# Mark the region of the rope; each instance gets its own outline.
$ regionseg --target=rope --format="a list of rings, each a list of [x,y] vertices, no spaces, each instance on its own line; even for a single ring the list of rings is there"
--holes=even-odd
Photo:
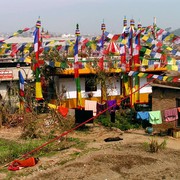
[[[45,143],[29,152],[21,156],[23,157],[20,158],[24,158],[33,153],[41,149],[51,143],[55,141],[56,140],[57,140],[73,131],[84,125],[92,120],[96,118],[102,114],[116,105],[117,104],[113,104],[113,105],[100,112],[100,113],[93,117],[87,120],[80,124],[69,130],[64,132],[55,138]],[[151,83],[155,80],[157,79],[155,78],[145,84],[135,91],[122,99],[120,102],[124,101],[126,99],[134,93],[138,91],[144,87]]]
[[[49,144],[57,140],[73,131],[84,125],[92,120],[96,118],[102,114],[116,105],[117,104],[113,104],[113,105],[100,112],[100,113],[93,117],[87,120],[80,124],[69,130],[64,132],[55,138],[49,141],[34,149],[19,157],[21,158],[18,159],[26,158],[33,153],[36,152]],[[132,93],[122,99],[121,100],[120,102],[124,101],[126,99],[132,95],[134,93],[138,91],[149,84],[156,80],[158,78],[153,78],[152,80],[148,82]],[[3,166],[4,167],[8,166],[11,162]]]

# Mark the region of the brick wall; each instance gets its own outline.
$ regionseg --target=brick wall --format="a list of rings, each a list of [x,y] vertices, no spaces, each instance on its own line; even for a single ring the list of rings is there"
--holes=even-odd
[[[164,110],[169,109],[176,107],[176,98],[180,98],[180,90],[176,89],[165,88],[157,87],[153,87],[152,100],[152,111],[159,110],[160,110],[162,115],[162,119],[164,120]],[[158,131],[161,130],[166,130],[170,128],[176,128],[177,121],[171,122],[167,122],[163,121],[163,123],[158,125],[153,125],[153,128]]]

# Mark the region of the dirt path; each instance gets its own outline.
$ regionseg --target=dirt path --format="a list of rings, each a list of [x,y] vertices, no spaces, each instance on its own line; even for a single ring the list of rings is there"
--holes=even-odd
[[[76,131],[68,135],[68,137],[78,138],[79,140],[87,142],[84,148],[73,147],[59,152],[59,153],[53,156],[41,158],[37,165],[33,167],[20,170],[13,173],[13,179],[45,179],[74,180],[117,180],[122,179],[135,180],[154,179],[158,180],[163,179],[173,180],[180,179],[180,139],[176,139],[171,137],[156,137],[159,142],[162,142],[165,138],[167,141],[167,148],[157,153],[146,152],[143,146],[144,142],[148,142],[151,136],[145,134],[144,130],[133,130],[122,133],[121,131],[114,129],[107,129],[101,126],[92,126],[88,131],[84,132]],[[119,141],[105,142],[104,139],[111,137],[118,137],[124,139]],[[0,174],[0,179],[6,178],[5,174]]]

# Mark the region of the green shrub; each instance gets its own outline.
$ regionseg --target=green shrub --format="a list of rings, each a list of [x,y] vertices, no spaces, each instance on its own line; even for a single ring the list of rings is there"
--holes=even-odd
[[[112,125],[110,118],[110,115],[108,114],[106,115],[100,115],[97,120],[99,120],[97,121],[102,123],[102,125],[104,125],[106,127],[111,127]]]
[[[136,122],[134,117],[135,115],[135,111],[132,109],[127,109],[126,111],[120,112],[122,111],[118,111],[116,112],[116,116],[115,127],[116,127],[122,130],[134,129],[135,127],[136,129],[139,128],[141,125],[137,122]]]
[[[165,149],[167,145],[167,141],[165,140],[160,143],[159,143],[157,139],[153,138],[151,138],[149,142],[145,142],[144,144],[144,148],[145,147],[147,151],[154,153],[159,151],[160,150]]]
[[[115,123],[112,123],[111,120],[110,114],[107,112],[106,114],[108,115],[102,115],[97,118],[96,121],[100,122],[106,127],[115,127],[121,129],[122,131],[130,129],[138,128],[142,126],[137,122],[136,123],[134,116],[135,118],[135,111],[132,109],[127,109],[122,111],[121,110],[117,111],[116,112],[115,119]]]

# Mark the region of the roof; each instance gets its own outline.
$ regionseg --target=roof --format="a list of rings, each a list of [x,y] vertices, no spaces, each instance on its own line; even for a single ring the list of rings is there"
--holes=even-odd
[[[175,89],[180,90],[180,87],[171,86],[167,85],[159,84],[152,83],[151,86],[154,87],[166,88],[171,89]]]

